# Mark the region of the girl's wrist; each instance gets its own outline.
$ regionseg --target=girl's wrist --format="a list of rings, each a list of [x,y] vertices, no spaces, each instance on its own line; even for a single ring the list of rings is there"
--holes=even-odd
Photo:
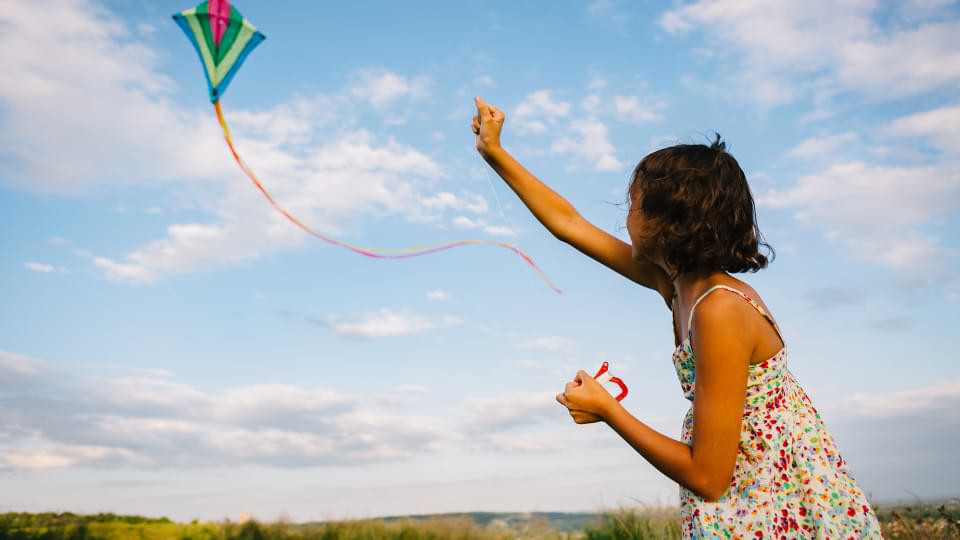
[[[611,424],[616,421],[616,416],[618,415],[619,411],[623,409],[622,404],[611,397],[611,399],[605,403],[600,415],[606,423]]]
[[[490,164],[502,162],[503,159],[508,153],[498,144],[484,149],[481,155]]]

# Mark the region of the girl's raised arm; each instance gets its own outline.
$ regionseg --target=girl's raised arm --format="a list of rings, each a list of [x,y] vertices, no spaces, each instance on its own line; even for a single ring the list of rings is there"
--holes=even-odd
[[[666,273],[653,263],[633,259],[631,245],[600,229],[582,217],[571,204],[528,171],[500,145],[500,135],[505,118],[504,112],[476,97],[478,113],[473,120],[473,131],[477,135],[476,144],[478,152],[518,196],[538,220],[558,239],[574,247],[581,252],[636,283],[659,292],[669,307],[672,301],[673,285]]]

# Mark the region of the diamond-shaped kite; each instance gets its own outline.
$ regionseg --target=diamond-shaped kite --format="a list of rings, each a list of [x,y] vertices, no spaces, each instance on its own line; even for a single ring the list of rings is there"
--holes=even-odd
[[[209,87],[211,102],[216,103],[226,90],[232,79],[247,57],[265,38],[228,0],[210,0],[173,16],[175,20],[193,44],[201,60]]]

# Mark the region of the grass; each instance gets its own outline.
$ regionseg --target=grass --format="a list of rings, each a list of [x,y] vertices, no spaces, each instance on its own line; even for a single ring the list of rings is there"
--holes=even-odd
[[[960,539],[960,498],[936,503],[922,503],[892,507],[890,509],[878,508],[877,512],[883,529],[884,538],[900,540],[947,540]]]
[[[681,538],[677,510],[673,508],[623,509],[596,514],[493,514],[487,513],[408,517],[300,524],[282,522],[266,523],[200,522],[176,523],[164,518],[156,519],[108,514],[93,515],[8,513],[0,515],[0,540],[484,540],[672,540]],[[951,501],[877,508],[885,540],[937,540],[960,539],[960,498]]]
[[[602,513],[595,524],[589,525],[584,529],[584,540],[672,540],[681,538],[681,533],[678,512],[674,509],[648,509],[642,510],[622,509],[617,511]]]

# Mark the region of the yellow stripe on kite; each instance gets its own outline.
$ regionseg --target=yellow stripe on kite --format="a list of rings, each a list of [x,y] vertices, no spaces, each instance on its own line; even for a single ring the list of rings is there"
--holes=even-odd
[[[231,68],[237,60],[240,54],[255,34],[256,30],[253,26],[248,24],[244,21],[243,25],[229,52],[222,60],[217,68],[216,79],[212,84],[216,87],[230,71]]]
[[[216,66],[207,45],[195,8],[182,13],[185,19],[186,19],[194,35],[195,40],[197,41],[199,50],[212,85],[215,88],[219,83],[219,78]]]

